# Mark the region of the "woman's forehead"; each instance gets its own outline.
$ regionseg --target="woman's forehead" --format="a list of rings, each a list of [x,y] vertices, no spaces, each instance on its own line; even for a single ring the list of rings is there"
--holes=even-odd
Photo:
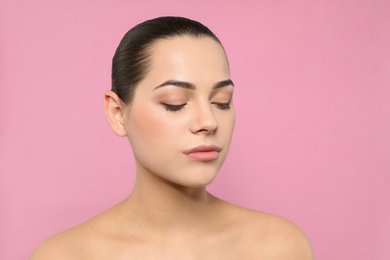
[[[159,40],[153,44],[150,52],[151,56],[150,57],[152,61],[156,60],[171,61],[180,61],[186,58],[190,61],[195,60],[214,60],[217,62],[226,62],[226,56],[224,50],[221,45],[213,39],[209,37],[180,36],[167,39]]]
[[[149,72],[152,73],[158,73],[173,74],[178,76],[184,74],[193,75],[200,74],[205,75],[213,73],[217,76],[220,74],[229,74],[229,68],[226,55],[221,45],[213,39],[209,37],[200,37],[182,36],[168,39],[160,40],[154,44],[150,50],[149,65],[150,65]]]

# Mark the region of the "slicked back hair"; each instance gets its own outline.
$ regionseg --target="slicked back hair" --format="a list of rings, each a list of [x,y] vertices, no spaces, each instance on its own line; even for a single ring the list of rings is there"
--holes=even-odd
[[[131,102],[133,98],[135,89],[137,85],[146,75],[150,64],[151,47],[159,40],[182,36],[201,37],[209,37],[213,39],[217,42],[222,45],[220,41],[212,31],[202,24],[196,21],[187,18],[166,16],[168,17],[160,17],[142,22],[131,29],[125,34],[115,52],[112,64],[112,91],[116,93],[121,99],[126,104]]]

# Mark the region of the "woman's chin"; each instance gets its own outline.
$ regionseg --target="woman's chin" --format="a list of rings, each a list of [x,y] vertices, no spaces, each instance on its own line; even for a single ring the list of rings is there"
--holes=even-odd
[[[182,176],[175,178],[169,178],[168,180],[171,182],[183,187],[196,188],[203,188],[213,182],[217,175],[217,172],[190,172],[185,175],[187,176]]]

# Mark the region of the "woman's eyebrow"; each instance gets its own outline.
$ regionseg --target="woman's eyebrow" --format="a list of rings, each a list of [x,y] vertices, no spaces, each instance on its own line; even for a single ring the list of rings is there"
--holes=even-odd
[[[159,85],[152,90],[155,90],[162,87],[167,86],[169,85],[178,87],[191,90],[195,90],[196,88],[194,84],[188,82],[182,81],[173,80],[169,80]],[[229,79],[215,83],[212,88],[213,90],[227,86],[231,86],[230,85],[234,87],[234,83]]]
[[[219,82],[213,85],[215,86],[212,87],[213,91],[215,89],[221,88],[226,86],[230,86],[230,85],[234,87],[234,84],[231,79],[226,79],[228,80],[224,80]]]
[[[173,80],[169,80],[161,84],[154,88],[154,90],[155,90],[161,87],[167,86],[169,85],[193,90],[196,89],[194,85],[194,84],[188,82]]]

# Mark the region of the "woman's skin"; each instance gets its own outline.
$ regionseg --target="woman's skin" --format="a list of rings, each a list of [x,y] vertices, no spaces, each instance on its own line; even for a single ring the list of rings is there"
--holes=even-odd
[[[115,133],[120,136],[127,136],[134,152],[136,164],[136,180],[132,194],[126,199],[115,206],[92,219],[76,227],[63,232],[43,242],[35,251],[30,259],[214,259],[267,259],[304,260],[314,259],[307,239],[295,225],[279,217],[238,207],[213,196],[206,191],[206,187],[216,176],[227,154],[234,126],[235,117],[234,106],[232,98],[234,87],[230,79],[229,67],[225,53],[220,44],[208,37],[194,38],[187,35],[173,38],[161,40],[154,44],[151,53],[150,66],[146,76],[136,88],[133,100],[128,104],[124,104],[114,92],[106,92],[104,103],[109,124]],[[197,146],[201,151],[190,153]]]

